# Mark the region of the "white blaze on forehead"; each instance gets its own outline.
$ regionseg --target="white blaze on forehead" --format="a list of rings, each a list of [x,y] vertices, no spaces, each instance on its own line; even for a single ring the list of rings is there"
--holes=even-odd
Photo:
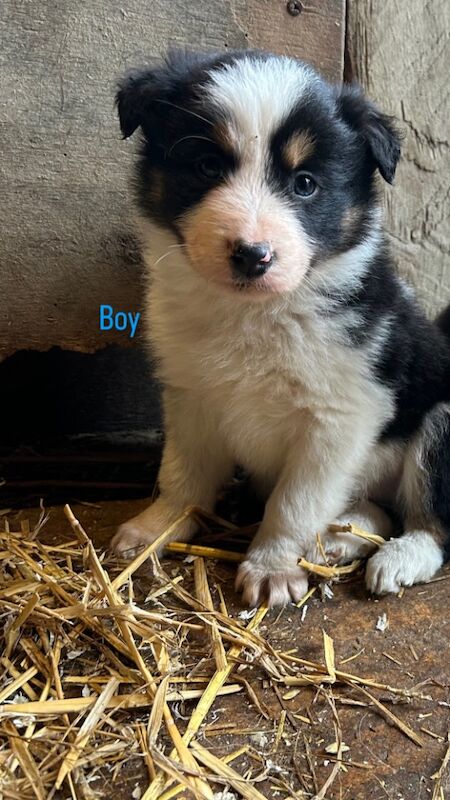
[[[309,67],[286,57],[269,57],[265,59],[255,59],[248,57],[213,71],[205,89],[215,106],[229,116],[238,138],[240,149],[246,150],[246,145],[258,139],[262,146],[287,117],[302,96],[319,79]]]
[[[260,280],[260,291],[280,293],[290,291],[299,284],[307,270],[311,256],[311,245],[299,219],[287,199],[279,196],[267,182],[267,163],[269,159],[269,143],[273,135],[317,77],[312,70],[291,59],[272,57],[262,61],[247,57],[225,67],[212,71],[205,87],[207,98],[222,115],[224,121],[218,126],[219,137],[239,154],[239,166],[220,184],[205,194],[201,201],[184,215],[182,227],[187,253],[194,268],[209,281],[215,281],[225,286],[234,286],[234,280],[230,260],[231,249],[236,241],[268,242],[277,256],[266,276]]]

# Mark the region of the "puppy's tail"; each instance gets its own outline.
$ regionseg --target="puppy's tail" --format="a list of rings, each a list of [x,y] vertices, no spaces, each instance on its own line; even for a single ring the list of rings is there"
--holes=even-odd
[[[437,325],[447,338],[450,340],[450,304],[439,315],[436,320]]]

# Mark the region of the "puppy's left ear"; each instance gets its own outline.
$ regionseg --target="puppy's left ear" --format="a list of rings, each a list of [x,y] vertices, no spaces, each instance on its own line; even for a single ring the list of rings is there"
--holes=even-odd
[[[366,99],[362,90],[358,85],[344,85],[339,90],[337,98],[338,113],[352,128],[358,132],[365,142],[368,149],[369,156],[373,159],[374,167],[379,169],[381,175],[388,183],[392,183],[400,156],[401,148],[401,136],[393,117],[383,114],[374,103]]]
[[[162,81],[162,70],[158,68],[146,68],[139,70],[130,70],[121,81],[116,96],[116,102],[119,118],[121,131],[124,139],[130,137],[139,126],[143,126],[149,113],[154,99],[157,95],[159,85]]]
[[[150,66],[139,69],[130,70],[119,83],[118,91],[116,95],[116,102],[123,139],[127,138],[133,134],[140,126],[144,135],[150,142],[154,137],[155,131],[166,116],[167,107],[189,78],[193,71],[200,73],[203,67],[211,60],[211,56],[206,56],[199,52],[193,52],[182,49],[171,49],[162,63],[155,66]]]

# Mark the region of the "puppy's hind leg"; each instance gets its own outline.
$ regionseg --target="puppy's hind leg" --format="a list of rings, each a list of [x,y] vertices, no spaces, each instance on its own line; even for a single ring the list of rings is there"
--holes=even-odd
[[[366,572],[366,584],[370,591],[380,594],[399,591],[402,586],[409,586],[431,579],[449,555],[450,533],[450,407],[442,404],[433,409],[427,416],[420,431],[414,436],[407,449],[398,498],[405,520],[405,532],[400,538],[388,540],[369,560]]]
[[[140,549],[151,543],[172,525],[188,506],[199,506],[206,510],[213,509],[218,490],[231,474],[233,464],[217,434],[217,427],[208,410],[202,406],[200,398],[184,391],[167,388],[164,395],[165,429],[166,441],[158,479],[160,491],[158,499],[140,514],[121,525],[111,543],[111,548],[124,557],[131,557]],[[187,541],[195,532],[197,525],[189,517],[180,522],[169,540]]]
[[[426,529],[410,529],[397,539],[391,539],[376,552],[369,560],[366,571],[366,584],[368,589],[375,594],[397,593],[404,586],[411,586],[431,579],[443,563],[443,551],[438,531],[432,531],[431,525]]]
[[[377,545],[367,540],[348,532],[327,530],[320,538],[307,553],[307,559],[315,563],[324,563],[324,554],[327,561],[332,564],[344,564],[349,563],[356,559],[365,558],[377,549]],[[393,533],[393,524],[391,519],[383,509],[371,501],[365,499],[357,502],[350,506],[347,511],[334,521],[333,525],[344,527],[350,523],[367,532],[376,534],[386,539]]]

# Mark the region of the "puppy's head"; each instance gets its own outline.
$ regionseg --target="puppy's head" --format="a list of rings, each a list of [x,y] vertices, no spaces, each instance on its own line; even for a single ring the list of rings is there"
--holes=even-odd
[[[143,145],[137,171],[138,202],[142,213],[173,232],[186,247],[191,268],[222,288],[251,297],[264,297],[294,290],[318,261],[346,250],[361,242],[369,229],[376,200],[374,177],[378,169],[385,181],[392,182],[400,152],[399,137],[391,121],[366,99],[358,87],[331,87],[310,67],[294,59],[249,51],[210,56],[172,53],[162,66],[129,73],[124,79],[116,96],[123,137],[129,137],[139,126],[143,134]]]

